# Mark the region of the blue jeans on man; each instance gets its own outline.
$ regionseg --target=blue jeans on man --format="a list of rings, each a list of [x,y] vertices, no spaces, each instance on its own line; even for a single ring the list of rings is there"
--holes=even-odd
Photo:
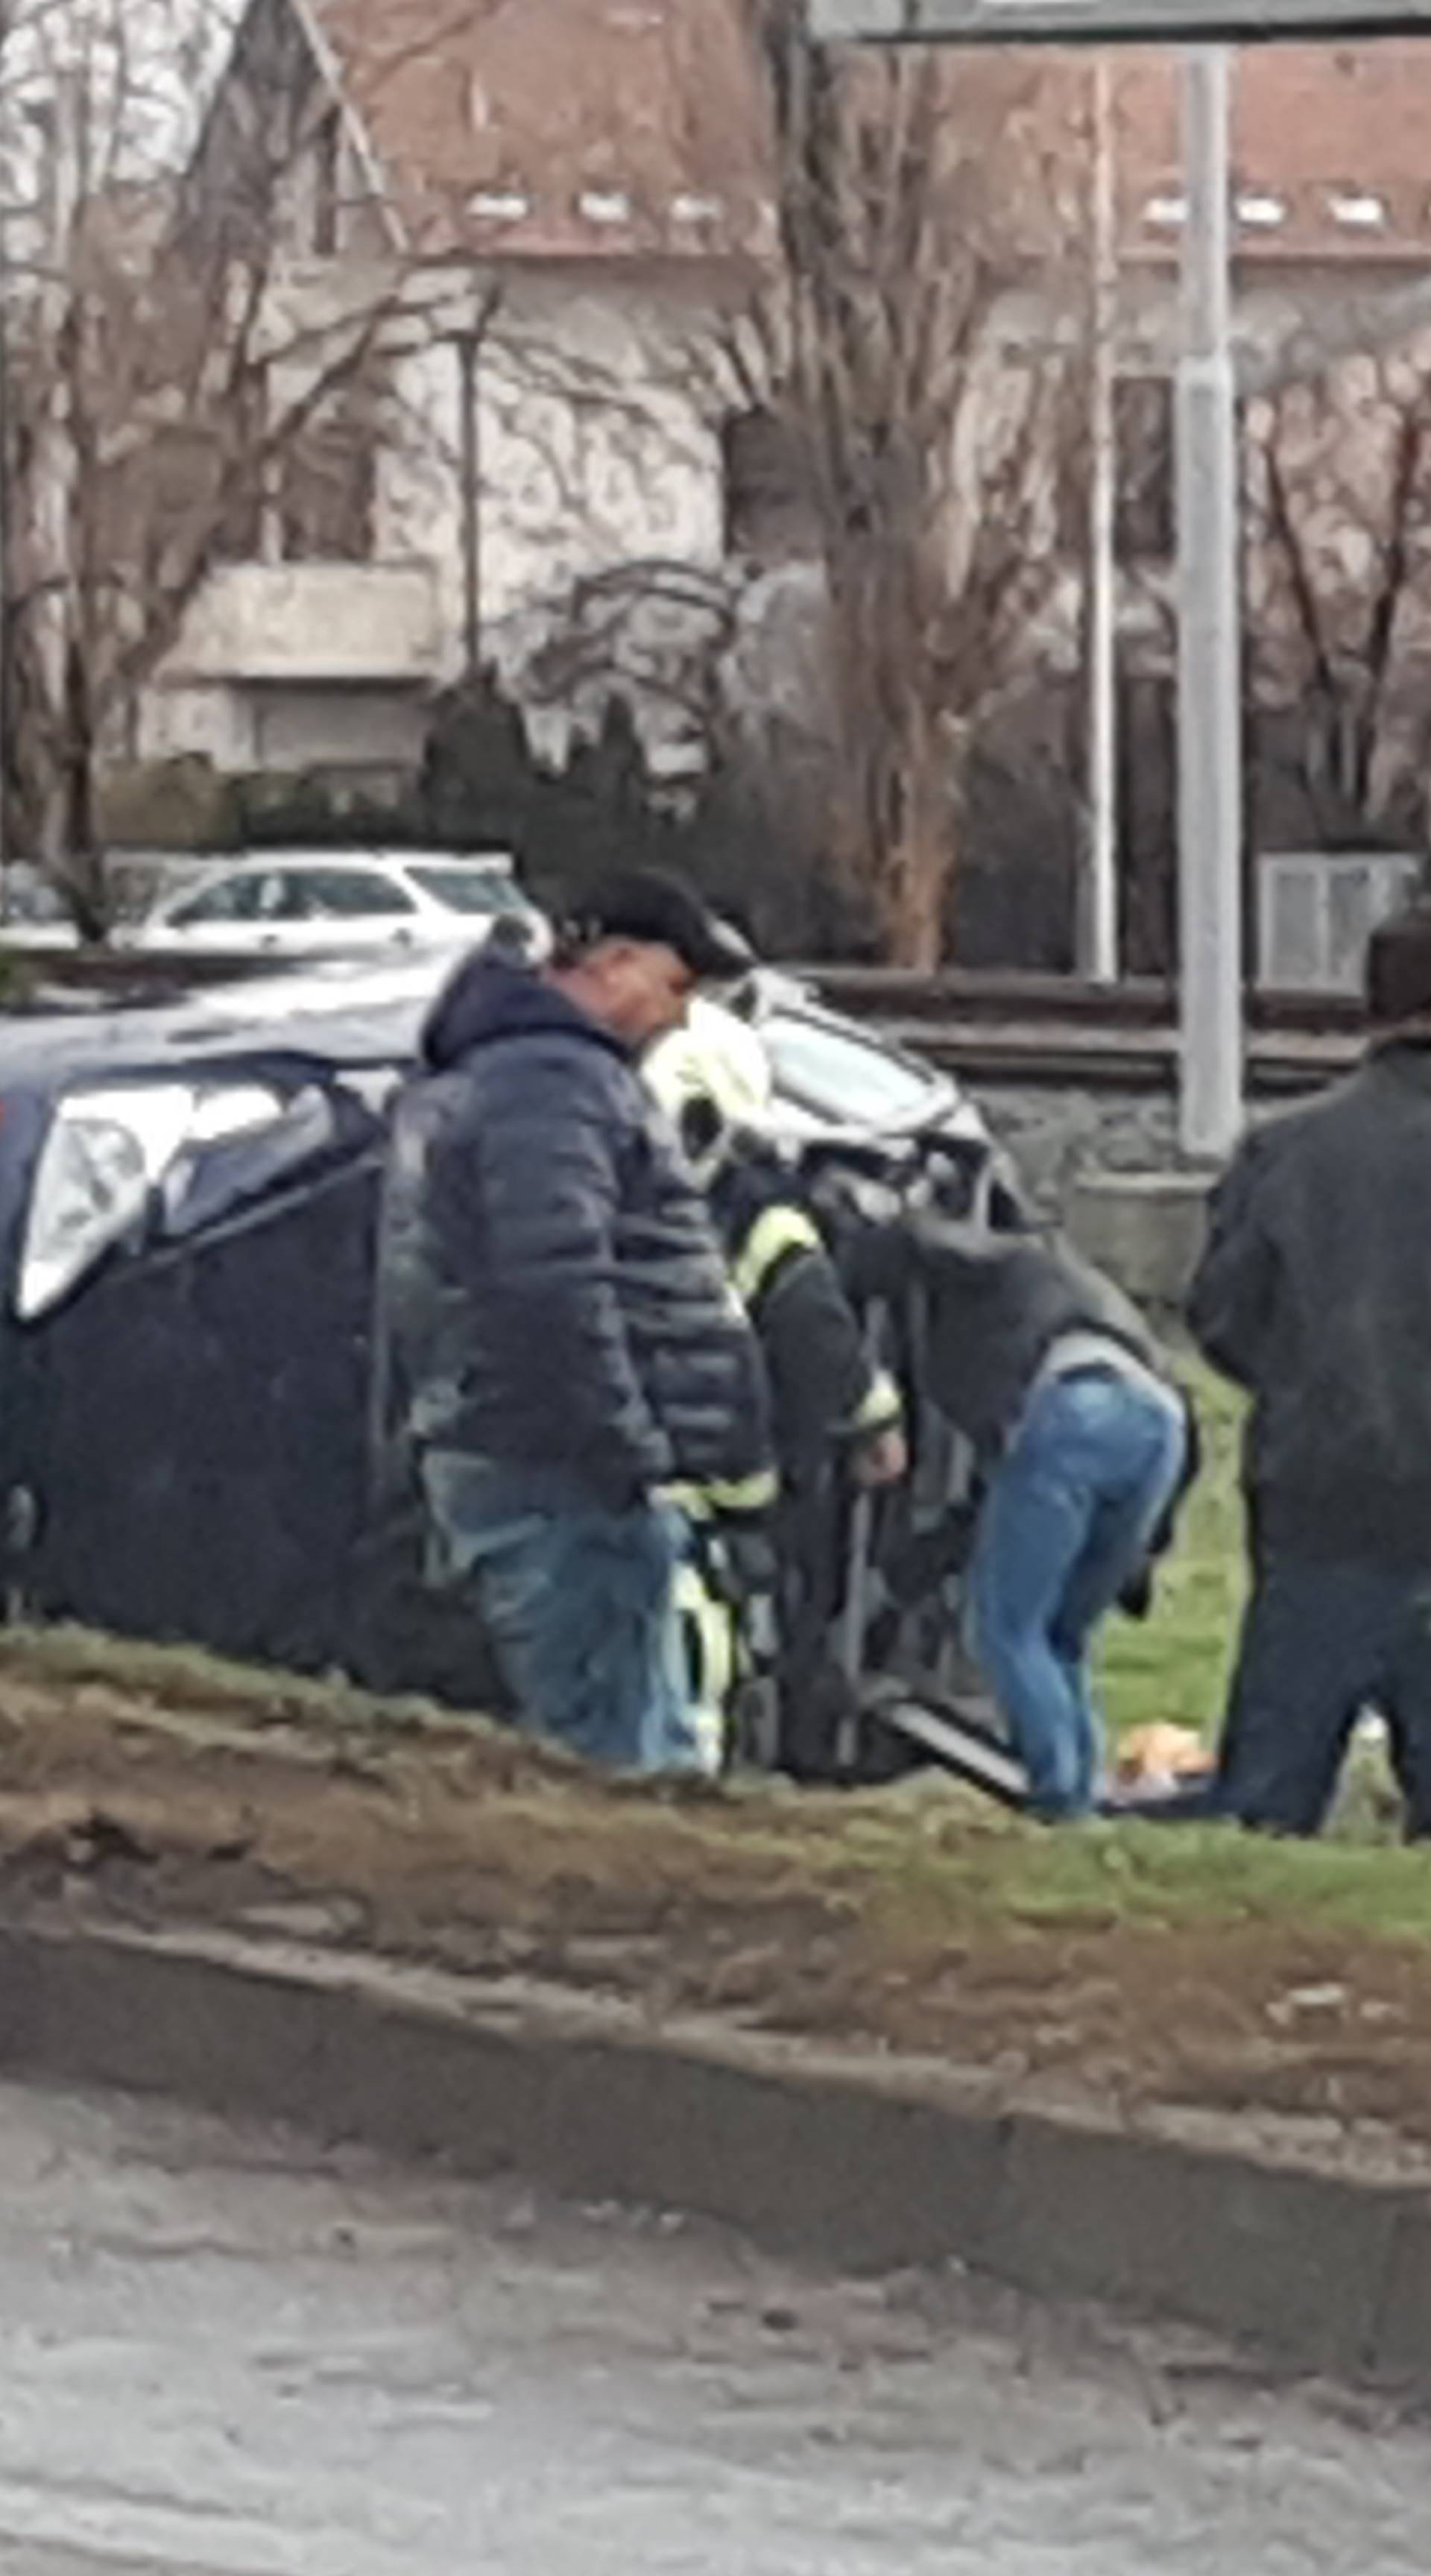
[[[685,1772],[700,1768],[675,1586],[686,1537],[679,1513],[652,1500],[614,1509],[579,1491],[561,1495],[511,1469],[456,1451],[432,1450],[423,1460],[423,1477],[436,1547],[436,1580],[473,1583],[487,1632],[522,1725],[609,1769],[640,1773]]]
[[[1049,1377],[1034,1387],[1006,1452],[992,1474],[980,1516],[970,1577],[978,1654],[1029,1777],[1031,1807],[1046,1818],[1085,1815],[1100,1792],[1101,1738],[1087,1662],[1093,1631],[1139,1570],[1181,1478],[1188,1434],[1178,1399],[1142,1373],[1128,1374],[1112,1361]]]
[[[1326,1819],[1349,1740],[1360,1713],[1372,1707],[1385,1718],[1411,1835],[1431,1836],[1431,1567],[1420,1559],[1345,1558],[1259,1541],[1254,1552],[1253,1582],[1214,1788],[1215,1811],[1266,1831],[1314,1835]]]

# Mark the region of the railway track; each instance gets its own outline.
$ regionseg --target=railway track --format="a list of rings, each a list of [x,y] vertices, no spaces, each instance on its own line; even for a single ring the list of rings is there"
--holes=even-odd
[[[1072,978],[956,972],[920,976],[899,968],[819,967],[809,974],[832,1005],[969,1080],[1145,1092],[1167,1091],[1175,1084],[1180,1052],[1175,993],[1167,983],[1139,980],[1108,988]],[[1256,1096],[1302,1093],[1319,1087],[1354,1065],[1365,1042],[1365,1018],[1358,1000],[1340,996],[1249,993],[1245,1029],[1247,1085]]]
[[[800,970],[836,1007],[969,1080],[1145,1092],[1169,1091],[1175,1082],[1179,1055],[1175,992],[1167,982],[1137,978],[1110,988],[1062,976],[953,970],[927,976],[896,968],[818,965]],[[1246,1036],[1248,1084],[1254,1094],[1298,1093],[1317,1088],[1353,1064],[1365,1039],[1361,1004],[1349,996],[1251,993],[1248,997]],[[274,971],[272,959],[85,953],[36,955],[23,961],[47,996],[85,995],[92,1006],[113,1002],[173,1000],[198,987]]]

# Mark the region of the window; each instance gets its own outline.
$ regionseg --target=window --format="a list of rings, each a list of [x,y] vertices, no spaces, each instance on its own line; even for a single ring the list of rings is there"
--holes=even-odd
[[[290,881],[303,905],[302,918],[338,917],[351,919],[411,915],[417,908],[409,894],[398,883],[380,873],[335,867],[296,871]]]
[[[318,257],[333,257],[339,249],[339,216],[342,143],[341,120],[336,108],[323,121],[315,138],[314,151],[312,212],[312,251]]]
[[[1167,377],[1120,378],[1115,388],[1114,419],[1117,454],[1116,551],[1120,563],[1170,559],[1175,547],[1173,386]]]
[[[407,873],[423,894],[457,914],[480,916],[529,913],[533,907],[511,876],[504,872],[425,865],[409,865]]]
[[[368,561],[373,553],[377,486],[378,429],[376,399],[370,387],[354,385],[336,396],[302,425],[277,461],[276,505],[281,555],[284,561]]]
[[[809,480],[799,445],[786,422],[768,410],[756,410],[728,418],[721,433],[726,553],[758,562],[775,562],[813,555],[818,551],[818,527]]]
[[[197,530],[211,531],[215,556],[222,561],[241,560],[255,552],[258,534],[257,487],[252,473],[230,475],[222,445],[212,425],[191,421],[163,423],[147,435],[141,447],[119,448],[99,474],[100,506],[113,561],[143,561],[154,546]]]
[[[759,1033],[770,1058],[779,1088],[791,1094],[811,1114],[834,1122],[877,1127],[910,1128],[929,1114],[938,1083],[918,1065],[819,1020],[778,1015],[760,1024]]]
[[[102,479],[104,509],[119,549],[142,560],[146,545],[171,532],[211,529],[214,558],[222,562],[248,561],[259,551],[261,500],[255,457],[259,440],[256,405],[250,405],[249,425],[234,432],[241,454],[232,471],[213,427],[191,422],[164,424],[145,440],[143,447],[117,459]]]
[[[225,878],[171,911],[168,917],[174,925],[183,927],[256,922],[265,917],[261,899],[266,881],[262,876],[245,874]]]
[[[1171,560],[1175,547],[1175,505],[1172,383],[1167,377],[1120,377],[1114,385],[1115,507],[1114,543],[1117,563],[1126,566]],[[1057,541],[1062,555],[1086,564],[1090,540],[1090,491],[1086,442],[1078,442],[1061,457],[1056,481]]]
[[[303,875],[276,869],[246,870],[211,884],[167,915],[172,924],[183,927],[294,921],[317,917],[321,909],[310,892]]]

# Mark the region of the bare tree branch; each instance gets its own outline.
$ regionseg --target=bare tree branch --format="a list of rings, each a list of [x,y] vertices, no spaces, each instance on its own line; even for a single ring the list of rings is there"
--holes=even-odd
[[[821,531],[836,732],[831,824],[847,868],[872,891],[893,954],[926,965],[937,958],[958,845],[962,784],[977,727],[1014,683],[1031,631],[1053,588],[1052,472],[1058,439],[1067,433],[1068,361],[1052,348],[1024,367],[1003,363],[996,348],[998,311],[1014,284],[1048,270],[1062,248],[1044,163],[1042,73],[1023,58],[960,63],[956,80],[938,51],[897,49],[858,60],[809,46],[797,0],[745,0],[766,73],[775,149],[783,266],[777,319],[754,337],[775,358],[771,389],[804,459]],[[749,337],[731,352],[735,371],[748,361]]]
[[[173,67],[202,32],[207,0],[70,0],[65,16],[26,17],[20,55],[0,37],[0,161],[11,192],[25,160],[25,122],[40,101],[49,155],[33,213],[29,286],[12,300],[9,318],[9,679],[27,721],[12,728],[12,784],[35,849],[52,860],[87,931],[104,926],[95,793],[99,763],[139,690],[173,647],[199,594],[247,524],[254,552],[266,489],[315,459],[341,406],[379,404],[393,353],[427,328],[411,265],[392,257],[345,263],[342,273],[296,263],[286,200],[332,102],[285,12],[254,10],[245,19],[230,81],[203,129],[199,163],[180,180],[173,165],[193,103],[171,97]],[[14,127],[4,120],[6,62],[25,95]],[[224,33],[226,9],[212,0],[208,37]]]

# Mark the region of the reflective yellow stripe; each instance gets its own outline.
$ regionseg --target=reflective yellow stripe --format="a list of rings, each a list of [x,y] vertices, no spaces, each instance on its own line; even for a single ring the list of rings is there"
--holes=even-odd
[[[762,1470],[742,1480],[727,1482],[714,1482],[702,1489],[701,1497],[715,1512],[733,1515],[752,1515],[771,1509],[778,1499],[779,1485],[775,1470]]]
[[[748,1307],[758,1297],[775,1267],[792,1251],[821,1251],[821,1238],[815,1224],[801,1209],[778,1205],[762,1212],[751,1228],[732,1266],[733,1283],[742,1303]]]
[[[676,1597],[682,1623],[692,1707],[691,1712],[703,1769],[716,1774],[723,1766],[727,1708],[736,1680],[738,1657],[736,1620],[733,1611],[709,1592],[697,1566],[689,1564],[677,1570]]]
[[[885,1371],[879,1371],[855,1417],[855,1428],[862,1432],[873,1432],[898,1425],[903,1419],[903,1401],[896,1383]]]
[[[743,1480],[712,1483],[704,1486],[674,1485],[662,1489],[662,1498],[679,1510],[692,1522],[706,1522],[720,1514],[753,1516],[773,1508],[779,1496],[778,1473],[774,1470],[762,1470]]]

